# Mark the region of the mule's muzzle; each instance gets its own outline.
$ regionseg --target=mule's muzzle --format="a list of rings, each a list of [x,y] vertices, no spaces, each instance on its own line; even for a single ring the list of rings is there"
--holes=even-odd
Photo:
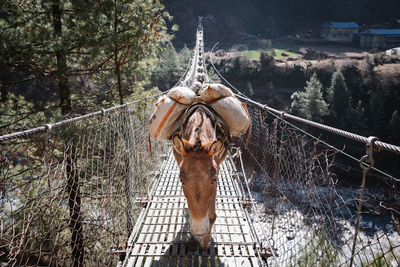
[[[203,237],[208,233],[209,227],[209,220],[207,217],[199,220],[197,220],[190,218],[189,222],[190,226],[190,231],[194,237],[200,240]]]

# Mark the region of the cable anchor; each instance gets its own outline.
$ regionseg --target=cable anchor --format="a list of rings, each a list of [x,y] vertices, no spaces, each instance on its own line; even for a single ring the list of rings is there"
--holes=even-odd
[[[49,144],[54,145],[54,144],[51,140],[52,131],[53,127],[53,124],[45,124],[46,133],[47,133],[45,140],[45,145],[47,148]]]
[[[374,142],[379,140],[378,138],[374,136],[369,136],[371,137],[368,137],[366,145],[366,153],[360,160],[360,166],[362,169],[367,171],[373,167],[374,163],[374,159],[373,155],[374,149]]]

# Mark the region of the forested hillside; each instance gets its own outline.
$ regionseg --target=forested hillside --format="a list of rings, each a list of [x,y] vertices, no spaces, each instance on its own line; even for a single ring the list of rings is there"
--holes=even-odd
[[[324,1],[320,0],[250,0],[246,1],[234,0],[207,0],[201,1],[165,0],[166,9],[174,16],[174,23],[178,24],[180,28],[176,35],[176,42],[191,43],[193,34],[195,30],[198,16],[204,16],[205,34],[207,41],[218,41],[231,42],[240,40],[242,33],[257,35],[269,38],[313,30],[318,30],[322,23],[332,20],[347,21],[355,21],[361,25],[369,26],[376,23],[380,24],[399,19],[400,1],[396,0],[384,0],[380,1],[372,0],[328,0]]]

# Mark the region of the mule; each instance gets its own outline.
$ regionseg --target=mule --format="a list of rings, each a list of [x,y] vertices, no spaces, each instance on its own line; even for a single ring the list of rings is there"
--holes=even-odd
[[[198,105],[191,109],[182,124],[180,134],[175,134],[172,139],[173,145],[173,152],[180,170],[179,176],[181,181],[184,194],[187,200],[190,217],[189,221],[190,231],[193,237],[200,241],[200,249],[206,250],[210,247],[212,229],[217,217],[215,210],[216,195],[217,189],[217,179],[219,172],[220,165],[227,155],[227,146],[220,128],[217,124],[215,117],[206,106]]]

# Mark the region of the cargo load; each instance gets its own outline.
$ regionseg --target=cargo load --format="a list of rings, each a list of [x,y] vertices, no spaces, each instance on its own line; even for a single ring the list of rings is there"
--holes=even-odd
[[[215,101],[223,97],[229,97],[234,95],[232,91],[227,87],[221,84],[206,84],[200,92],[200,97],[203,102],[207,103],[211,101]]]
[[[180,128],[180,117],[184,111],[194,103],[201,102],[211,107],[215,112],[223,121],[227,127],[230,135],[239,137],[246,132],[250,125],[250,117],[246,105],[237,99],[229,88],[221,84],[204,84],[197,92],[197,96],[194,91],[187,87],[182,86],[173,88],[168,94],[159,98],[156,104],[148,125],[149,135],[159,140],[165,141],[170,139],[173,134]]]
[[[222,119],[226,125],[231,136],[239,137],[244,134],[245,134],[250,125],[250,117],[246,106],[234,96],[230,96],[228,97],[224,97],[210,104],[210,106]]]
[[[186,105],[191,105],[196,97],[196,95],[190,88],[181,86],[182,87],[176,87],[170,90],[168,94],[166,95],[170,98],[171,98],[179,103]]]
[[[178,130],[179,126],[179,118],[182,113],[189,105],[182,104],[169,97],[165,95],[159,98],[155,105],[155,108],[150,118],[148,125],[148,129],[149,135],[153,137],[158,140],[163,141],[170,140],[171,135]]]

